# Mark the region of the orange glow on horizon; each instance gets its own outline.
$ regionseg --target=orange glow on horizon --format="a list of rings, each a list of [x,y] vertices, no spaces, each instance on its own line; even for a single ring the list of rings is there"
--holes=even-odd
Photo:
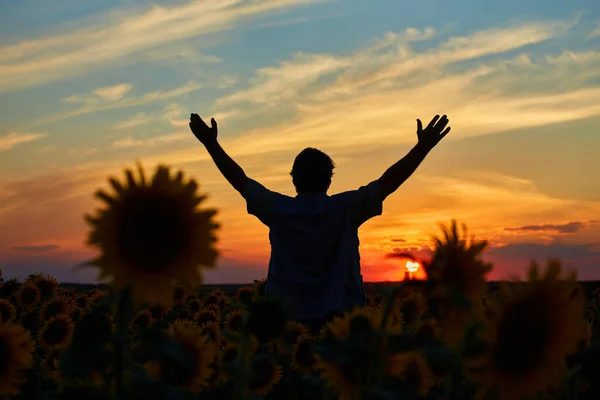
[[[405,261],[405,271],[404,275],[402,279],[404,280],[408,278],[410,279],[423,280],[427,278],[426,274],[424,270],[418,262],[410,260]]]

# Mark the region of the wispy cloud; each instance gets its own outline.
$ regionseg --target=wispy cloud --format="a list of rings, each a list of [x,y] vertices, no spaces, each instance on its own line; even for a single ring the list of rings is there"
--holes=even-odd
[[[200,89],[204,85],[191,81],[183,85],[169,90],[157,90],[148,92],[138,95],[122,96],[117,99],[113,92],[113,97],[106,97],[98,96],[96,89],[89,93],[75,95],[65,98],[64,101],[70,103],[82,103],[80,107],[74,110],[62,113],[47,116],[31,123],[29,126],[37,126],[95,112],[105,111],[115,109],[139,106],[161,101],[172,99]],[[112,88],[119,87],[123,90],[122,84],[99,89],[105,94],[111,91],[106,88]],[[129,86],[126,92],[132,88]]]
[[[0,136],[0,152],[9,150],[13,148],[18,145],[35,141],[42,138],[46,137],[48,135],[45,133],[23,133],[11,132],[5,135]]]
[[[227,0],[215,2],[204,2],[192,1],[169,7],[153,5],[108,13],[90,21],[79,21],[84,27],[64,33],[37,39],[24,40],[15,44],[0,47],[0,92],[34,86],[83,74],[91,70],[104,67],[111,63],[130,61],[159,46],[184,39],[233,29],[251,19],[322,0],[259,0],[248,2],[242,2],[238,0]]]
[[[129,129],[155,122],[164,121],[174,127],[187,127],[189,120],[185,117],[186,109],[177,103],[168,103],[163,109],[161,113],[150,114],[143,112],[139,112],[113,125],[113,128],[118,129]]]
[[[176,142],[184,140],[189,139],[190,135],[188,134],[178,133],[176,134],[171,134],[156,136],[150,138],[142,139],[135,139],[131,137],[128,137],[117,140],[112,143],[112,146],[116,148],[124,148],[146,146],[151,146],[162,145]]]
[[[113,126],[116,129],[126,129],[135,127],[143,125],[148,123],[152,121],[152,117],[146,113],[142,112],[139,112],[124,120],[117,123]]]
[[[31,253],[44,253],[49,252],[53,250],[59,249],[60,247],[59,245],[49,244],[47,245],[25,246],[13,246],[12,249],[19,251],[21,251]]]
[[[596,22],[596,28],[594,29],[588,34],[587,39],[595,38],[596,37],[600,37],[600,22]]]
[[[389,33],[371,45],[347,55],[298,53],[276,65],[258,69],[246,88],[216,100],[215,110],[220,113],[242,108],[245,114],[255,112],[254,118],[263,120],[261,126],[233,140],[229,146],[235,154],[281,151],[307,145],[317,145],[329,148],[373,148],[414,139],[414,118],[445,112],[451,117],[454,138],[487,134],[516,129],[552,124],[600,115],[600,87],[586,85],[589,78],[600,75],[600,53],[594,51],[580,52],[566,51],[557,55],[532,56],[529,50],[507,60],[500,57],[505,53],[561,36],[577,22],[577,18],[564,20],[525,22],[507,27],[486,29],[466,36],[448,38],[432,49],[417,51],[410,43],[433,37],[437,33],[431,28],[420,29],[410,28],[398,33]],[[377,125],[365,137],[364,130]],[[462,62],[460,70],[454,66]],[[557,85],[560,89],[550,90]]]
[[[517,232],[533,232],[546,231],[559,233],[564,234],[571,234],[579,232],[583,228],[590,224],[588,223],[590,222],[574,221],[569,223],[561,224],[549,224],[527,225],[514,228],[505,228],[506,231]]]

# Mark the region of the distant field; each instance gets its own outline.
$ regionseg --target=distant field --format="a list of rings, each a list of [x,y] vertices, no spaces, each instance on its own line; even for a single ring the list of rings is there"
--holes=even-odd
[[[219,289],[229,295],[234,293],[238,288],[246,286],[253,286],[253,281],[246,284],[206,284],[202,285],[199,291],[199,295],[204,295],[209,293],[215,289]],[[399,282],[367,282],[365,285],[365,289],[367,293],[379,292],[380,288],[387,287],[393,287],[399,285]],[[70,287],[82,291],[87,291],[96,288],[104,289],[106,285],[83,284],[75,283],[64,283],[59,286],[66,287]],[[593,291],[597,288],[600,288],[600,281],[581,281],[580,283],[588,296]],[[494,290],[498,286],[499,282],[493,281],[489,281],[490,290]]]

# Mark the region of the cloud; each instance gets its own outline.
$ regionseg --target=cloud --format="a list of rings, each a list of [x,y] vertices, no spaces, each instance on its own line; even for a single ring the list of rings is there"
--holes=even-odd
[[[521,50],[527,46],[558,38],[569,30],[576,20],[561,20],[525,22],[506,27],[482,30],[467,36],[445,38],[435,47],[424,50],[413,49],[412,42],[433,37],[437,33],[431,28],[418,29],[410,28],[398,33],[389,33],[369,46],[347,54],[318,54],[296,53],[288,60],[258,69],[246,88],[220,98],[215,103],[214,113],[244,110],[232,118],[244,123],[244,132],[227,144],[235,156],[291,151],[306,145],[326,147],[335,151],[372,150],[414,140],[414,118],[424,115],[434,115],[442,110],[450,116],[453,132],[451,138],[461,138],[565,122],[600,115],[600,87],[590,86],[589,80],[600,75],[600,51],[567,51],[557,54],[532,55],[529,49],[506,60],[504,54]]]
[[[597,280],[600,269],[600,252],[598,249],[598,244],[572,244],[557,242],[548,244],[542,243],[521,243],[511,244],[500,247],[492,247],[484,253],[487,259],[498,265],[497,271],[492,272],[492,276],[496,279],[502,278],[505,279],[515,275],[524,278],[530,263],[533,259],[543,266],[549,258],[557,258],[561,260],[566,268],[575,268],[578,272],[578,278],[582,280]]]
[[[13,246],[12,249],[19,251],[33,253],[44,253],[49,252],[53,250],[59,249],[60,247],[59,245],[49,244],[48,245],[26,246]]]
[[[143,125],[152,122],[152,117],[147,114],[143,112],[139,112],[128,118],[119,122],[114,125],[113,128],[118,129],[126,129],[135,127]]]
[[[128,83],[121,83],[116,85],[98,88],[93,91],[93,93],[101,98],[106,101],[118,101],[127,93],[132,89],[132,85]]]
[[[145,139],[135,139],[131,137],[128,137],[117,140],[112,143],[112,146],[116,148],[125,148],[145,146],[154,146],[167,144],[184,140],[189,139],[191,135],[180,133],[174,134],[169,134],[157,136]]]
[[[189,119],[186,115],[186,110],[187,109],[176,103],[171,103],[166,105],[163,111],[162,117],[167,121],[174,127],[188,127]]]
[[[493,264],[494,268],[488,277],[489,280],[501,280],[516,277],[525,278],[531,261],[536,261],[543,267],[549,258],[559,259],[566,268],[575,268],[578,272],[578,278],[584,280],[597,280],[600,269],[600,247],[596,244],[573,244],[557,242],[551,243],[516,243],[499,246],[490,246],[483,252],[482,259]],[[398,259],[403,260],[407,259],[403,254],[410,254],[418,260],[430,260],[433,250],[426,248],[407,247],[398,249],[385,255],[387,259]]]
[[[259,0],[248,2],[241,2],[236,0],[217,2],[202,2],[192,1],[168,7],[155,5],[131,8],[109,12],[90,20],[81,20],[76,22],[81,28],[72,29],[62,28],[65,33],[53,34],[40,34],[38,38],[25,40],[1,47],[0,52],[3,56],[0,62],[0,92],[25,88],[73,77],[113,64],[130,62],[159,47],[182,40],[234,29],[247,21],[291,8],[318,2],[323,0]],[[207,61],[214,61],[210,56]]]
[[[506,231],[523,232],[549,231],[553,231],[557,233],[575,233],[579,231],[590,223],[578,221],[561,224],[551,224],[529,225],[519,227],[515,228],[505,228]]]
[[[11,149],[17,145],[32,142],[38,140],[47,136],[47,133],[23,133],[11,132],[5,135],[0,136],[0,152],[6,151]]]
[[[63,113],[49,115],[31,123],[29,126],[37,126],[70,118],[97,112],[115,109],[139,106],[161,101],[172,99],[192,92],[200,89],[204,86],[194,81],[189,81],[181,86],[166,90],[157,90],[144,93],[137,95],[123,96],[116,99],[115,92],[112,97],[102,97],[97,94],[98,88],[89,93],[70,96],[62,100],[68,103],[83,103],[80,107],[74,110]],[[105,96],[110,91],[104,91]]]
[[[588,34],[587,39],[595,38],[596,37],[600,37],[600,22],[596,22],[596,27]]]

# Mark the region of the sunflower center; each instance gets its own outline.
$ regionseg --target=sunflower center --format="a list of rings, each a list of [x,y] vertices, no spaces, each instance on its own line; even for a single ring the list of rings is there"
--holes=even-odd
[[[69,331],[69,327],[67,322],[63,320],[56,320],[48,326],[44,333],[44,341],[49,345],[53,345],[60,344],[64,341],[67,336]]]
[[[4,377],[10,366],[10,347],[6,341],[4,340],[0,340],[0,377]]]
[[[276,376],[276,367],[270,359],[264,358],[254,360],[248,381],[248,386],[250,390],[258,390],[263,389],[272,384]]]
[[[35,289],[29,288],[27,288],[22,291],[21,290],[20,298],[21,302],[24,306],[28,306],[35,302],[37,293]]]
[[[299,344],[295,356],[297,364],[304,367],[311,367],[316,363],[316,359],[312,350],[312,345],[315,341],[308,339],[306,339]]]
[[[236,314],[231,317],[231,318],[229,322],[229,328],[234,332],[241,332],[243,328],[243,316],[240,314]]]
[[[180,204],[168,194],[158,193],[144,193],[139,196],[133,196],[123,199],[123,202],[116,215],[116,240],[119,253],[123,260],[131,267],[140,271],[151,272],[163,271],[172,266],[190,244],[191,232],[189,231],[191,221],[187,221]]]
[[[66,310],[66,304],[63,303],[65,302],[59,301],[54,301],[50,303],[49,302],[45,310],[45,319],[49,319],[56,316],[60,314],[64,314]]]
[[[4,322],[12,320],[12,312],[11,308],[7,305],[4,305],[0,306],[0,322]]]
[[[295,328],[291,328],[293,329],[286,329],[284,332],[283,339],[284,343],[292,345],[296,343],[301,333],[299,329]]]
[[[552,317],[543,296],[536,298],[532,296],[511,305],[498,325],[498,340],[493,355],[494,363],[500,371],[507,373],[514,373],[518,374],[535,368],[536,364],[542,361],[542,357],[549,343],[552,332]]]

